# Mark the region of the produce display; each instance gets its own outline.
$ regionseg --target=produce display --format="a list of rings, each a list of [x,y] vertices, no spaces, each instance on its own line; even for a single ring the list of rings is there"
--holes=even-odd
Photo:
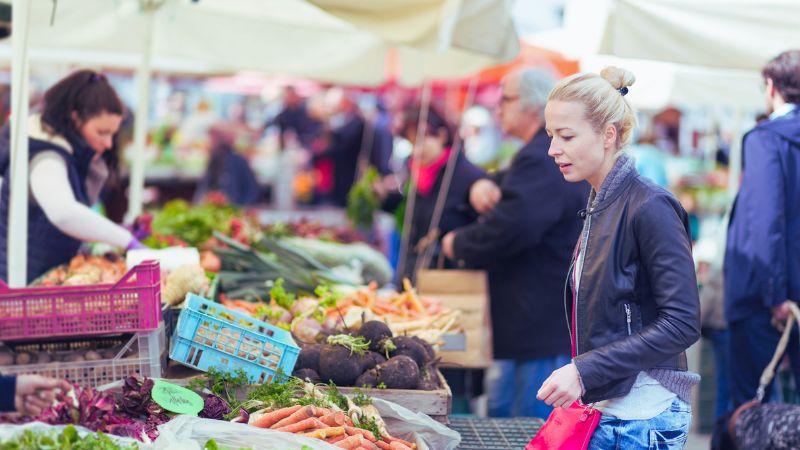
[[[179,312],[189,292],[211,300],[209,308],[230,307],[226,314],[246,323],[251,317],[288,330],[302,349],[290,376],[293,360],[276,370],[275,382],[259,383],[243,369],[235,370],[220,363],[192,367],[208,372],[193,379],[188,387],[202,397],[200,418],[245,424],[327,442],[337,448],[399,450],[416,449],[416,444],[393,435],[377,407],[391,420],[399,418],[385,404],[410,406],[377,393],[382,389],[423,397],[451,395],[437,368],[436,348],[443,334],[456,328],[460,312],[446,309],[436,300],[419,296],[407,280],[401,292],[378,291],[394,277],[386,256],[361,241],[357,232],[304,221],[260,226],[253,216],[219,202],[196,206],[173,200],[162,209],[138,217],[134,230],[147,246],[157,249],[172,246],[192,246],[200,249],[200,262],[161,272],[161,301]],[[98,335],[90,340],[79,336],[25,342],[0,344],[0,371],[11,373],[37,373],[73,381],[72,391],[59,393],[53,405],[34,418],[0,414],[0,423],[17,424],[34,422],[68,427],[25,429],[0,444],[0,450],[35,448],[70,449],[137,449],[136,444],[120,444],[114,436],[136,439],[147,449],[159,436],[159,425],[170,423],[177,415],[156,400],[160,381],[149,378],[164,375],[162,359],[177,343],[164,350],[164,331],[161,327],[144,337],[144,333]],[[124,258],[116,253],[99,256],[80,255],[40,277],[34,284],[45,286],[114,284],[127,274]],[[262,358],[263,348],[240,341],[246,332],[202,322],[189,342],[205,344],[205,361],[218,350],[227,358],[237,357],[252,361]],[[377,204],[366,194],[372,172],[368,173],[351,196],[356,199],[349,211],[358,225],[366,227]],[[195,441],[205,449],[223,449],[207,436]],[[122,383],[121,391],[100,391],[96,387],[114,381]],[[266,362],[276,368],[279,356]],[[370,392],[380,399],[373,407]],[[424,411],[436,417],[440,412]]]
[[[346,244],[358,242],[363,242],[364,238],[361,234],[350,227],[342,226],[337,227],[325,226],[320,223],[303,218],[298,221],[292,222],[279,222],[266,225],[261,229],[265,235],[271,236],[276,238],[295,237],[330,242],[334,242]]]
[[[48,350],[36,351],[21,349],[16,352],[4,346],[0,346],[0,367],[7,366],[18,365],[22,366],[32,364],[47,364],[55,362],[77,362],[106,360],[114,358],[122,348],[122,344],[107,348],[87,344],[84,348],[68,349],[57,351]]]
[[[163,248],[173,246],[189,246],[203,248],[214,245],[212,236],[216,231],[243,243],[250,243],[261,234],[255,218],[232,206],[222,203],[209,202],[199,205],[192,205],[182,200],[174,200],[169,202],[160,210],[140,216],[136,221],[137,231],[149,236],[142,242],[150,248]]]
[[[351,386],[372,388],[436,390],[440,387],[436,365],[438,361],[434,349],[430,344],[415,336],[395,336],[384,322],[376,321],[366,321],[355,335],[342,334],[329,336],[323,344],[308,344],[302,347],[293,375],[311,382],[332,382],[340,386]]]
[[[114,253],[108,253],[102,256],[77,255],[66,265],[52,269],[34,281],[31,285],[40,286],[69,286],[78,285],[109,284],[117,282],[127,271],[125,260],[122,256]]]
[[[217,395],[231,406],[231,412],[224,414],[227,419],[256,427],[297,434],[307,437],[323,440],[337,447],[348,449],[367,448],[402,450],[415,449],[417,445],[392,435],[381,416],[373,405],[370,397],[360,392],[349,397],[341,393],[335,384],[316,384],[292,377],[284,383],[273,383],[256,386],[246,396],[246,400],[239,402],[233,393],[240,392],[250,382],[242,371],[234,374],[211,371],[207,375],[196,378],[188,385],[193,389]]]
[[[219,273],[219,292],[229,299],[244,299],[256,301],[268,299],[272,283],[279,278],[283,279],[287,290],[293,293],[312,293],[318,285],[349,286],[353,287],[365,284],[361,268],[364,264],[356,259],[334,266],[325,264],[298,246],[293,239],[276,239],[265,237],[257,244],[258,248],[245,246],[218,233],[216,236],[220,243],[227,245],[227,248],[216,248],[215,253],[221,258],[221,269]],[[380,278],[377,283],[385,283],[386,279]]]

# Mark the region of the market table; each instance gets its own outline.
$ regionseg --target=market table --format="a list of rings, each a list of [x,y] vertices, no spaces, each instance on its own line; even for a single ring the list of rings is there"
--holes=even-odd
[[[458,449],[463,450],[481,449],[486,450],[522,450],[536,434],[543,424],[544,420],[537,418],[486,418],[459,416],[451,416],[449,426],[452,429],[460,433],[462,439]]]

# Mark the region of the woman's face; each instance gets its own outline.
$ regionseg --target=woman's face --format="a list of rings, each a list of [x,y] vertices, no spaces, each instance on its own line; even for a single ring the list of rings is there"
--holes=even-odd
[[[576,182],[587,180],[597,190],[613,165],[614,144],[616,137],[616,129],[612,126],[607,126],[602,133],[596,132],[589,121],[585,117],[584,105],[578,102],[568,101],[549,101],[545,108],[546,133],[552,138],[548,154],[554,159],[565,179],[570,182]]]
[[[444,150],[445,136],[443,131],[438,135],[430,134],[425,131],[419,150],[419,161],[424,165],[430,164],[436,161],[441,155]],[[416,132],[406,134],[406,137],[412,145],[417,146]]]
[[[95,158],[99,158],[104,152],[113,146],[113,138],[119,129],[122,121],[121,115],[104,112],[90,118],[84,122],[77,121],[79,132],[83,138],[91,148],[95,150],[96,154]]]

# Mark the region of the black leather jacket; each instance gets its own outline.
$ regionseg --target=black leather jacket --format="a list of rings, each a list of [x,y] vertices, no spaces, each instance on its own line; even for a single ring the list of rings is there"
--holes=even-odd
[[[700,310],[687,215],[681,205],[670,193],[646,180],[632,170],[619,180],[618,187],[586,211],[585,218],[588,236],[584,233],[585,246],[577,303],[576,328],[577,356],[574,360],[586,391],[581,400],[588,403],[626,395],[630,390],[639,372],[654,369],[687,370],[685,350],[700,337]],[[571,318],[573,294],[570,282],[565,288],[567,315]]]

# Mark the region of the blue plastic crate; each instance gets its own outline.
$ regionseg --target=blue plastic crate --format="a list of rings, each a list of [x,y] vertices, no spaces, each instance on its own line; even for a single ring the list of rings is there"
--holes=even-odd
[[[211,367],[231,372],[241,368],[247,373],[251,380],[259,384],[271,382],[280,368],[283,374],[291,374],[300,351],[289,332],[195,295],[189,293],[186,307],[180,314],[173,336],[173,343],[170,352],[170,359],[191,367],[207,372]]]

